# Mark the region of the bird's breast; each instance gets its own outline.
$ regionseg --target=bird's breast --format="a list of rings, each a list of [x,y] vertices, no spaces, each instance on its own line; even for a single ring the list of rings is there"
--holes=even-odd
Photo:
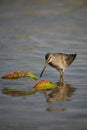
[[[49,63],[49,65],[58,70],[62,69],[62,67],[58,65],[53,63]]]

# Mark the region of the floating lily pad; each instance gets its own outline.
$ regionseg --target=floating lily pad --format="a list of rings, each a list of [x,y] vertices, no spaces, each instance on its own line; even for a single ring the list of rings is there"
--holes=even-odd
[[[39,78],[36,76],[37,75],[33,73],[28,71],[14,71],[16,72],[11,72],[3,76],[2,75],[2,79],[16,79],[24,77],[29,77],[34,79],[37,80]]]
[[[35,85],[33,89],[37,90],[35,91],[45,90],[49,90],[57,87],[56,86],[56,85],[48,80],[42,80],[40,81]]]

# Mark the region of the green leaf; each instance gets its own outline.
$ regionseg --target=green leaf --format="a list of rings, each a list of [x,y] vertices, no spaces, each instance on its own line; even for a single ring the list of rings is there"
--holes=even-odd
[[[38,80],[38,79],[37,75],[31,72],[26,72],[26,76],[29,77],[34,78],[32,79]]]
[[[2,75],[2,79],[17,79],[23,77],[29,77],[34,79],[37,80],[39,78],[36,76],[37,75],[33,73],[28,71],[14,71],[16,72],[11,72],[3,76]]]
[[[56,85],[48,80],[42,80],[38,82],[34,87],[34,89],[38,91],[41,90],[49,90],[57,87],[56,86]]]

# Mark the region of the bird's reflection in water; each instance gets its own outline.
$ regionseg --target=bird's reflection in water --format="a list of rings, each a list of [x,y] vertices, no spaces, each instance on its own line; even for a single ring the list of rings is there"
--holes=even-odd
[[[58,82],[56,83],[57,87],[56,89],[50,91],[50,93],[45,92],[46,101],[49,103],[60,102],[69,101],[71,97],[75,91],[75,89],[76,88],[72,87],[73,86],[67,83]],[[53,106],[54,107],[50,106],[52,107],[48,107],[46,110],[50,112],[62,112],[66,111],[66,108],[59,108],[59,105],[58,108],[56,108]]]
[[[75,88],[71,86],[71,85],[67,83],[58,82],[56,83],[57,87],[58,88],[51,90],[51,92],[50,93],[45,95],[47,100],[47,102],[52,103],[57,101],[58,102],[63,102],[69,100],[70,100],[70,98],[74,92],[75,90]]]

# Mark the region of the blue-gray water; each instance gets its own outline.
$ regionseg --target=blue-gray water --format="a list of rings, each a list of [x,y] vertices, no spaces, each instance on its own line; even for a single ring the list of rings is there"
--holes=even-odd
[[[12,81],[13,80],[5,80],[1,79],[0,82],[0,130],[87,130],[87,1],[85,0],[24,0],[14,0],[16,1],[8,0],[2,0],[0,3],[0,77],[10,72],[21,70],[19,71],[26,70],[36,73],[39,76],[44,64],[44,57],[47,52],[56,52],[73,53],[77,53],[77,58],[72,64],[65,72],[65,80],[71,89],[71,94],[67,95],[65,89],[64,91],[66,95],[64,97],[65,100],[60,100],[58,97],[56,101],[51,102],[47,101],[46,97],[41,93],[37,92],[36,94],[24,96],[16,96],[8,95],[4,94],[2,90],[5,88],[21,90],[31,90],[36,83],[35,81],[29,78],[24,78]],[[44,73],[42,79],[47,79],[52,81],[57,82],[59,75],[56,70],[49,66]]]

